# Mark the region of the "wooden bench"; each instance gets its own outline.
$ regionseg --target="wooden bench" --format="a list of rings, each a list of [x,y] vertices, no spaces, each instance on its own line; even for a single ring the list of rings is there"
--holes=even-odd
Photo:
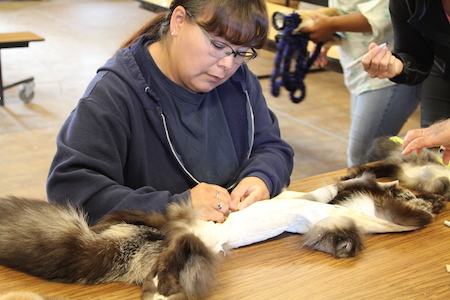
[[[3,48],[7,48],[28,47],[29,42],[36,41],[44,41],[44,38],[33,33],[29,32],[13,32],[9,33],[0,33],[0,50]],[[24,88],[20,91],[19,95],[21,99],[25,102],[30,102],[34,95],[33,87],[34,89],[34,83],[33,85],[34,78],[32,77],[23,80],[4,86],[3,85],[2,73],[1,68],[1,55],[0,57],[0,106],[4,106],[4,98],[3,91],[9,88],[22,84],[24,85]]]
[[[171,0],[136,0],[140,3],[140,7],[148,10],[153,12],[157,12],[166,11],[170,8]],[[342,68],[339,61],[339,55],[337,47],[333,45],[328,52],[328,64],[324,69],[342,73]],[[268,37],[268,42],[264,49],[269,51],[276,52],[277,50],[277,45],[275,37],[279,32],[271,25]],[[294,10],[289,7],[268,2],[266,2],[270,22],[274,13],[281,11],[287,12],[291,12]],[[308,49],[311,50],[313,46],[313,42],[310,42]],[[317,1],[306,1],[311,2],[318,3]]]

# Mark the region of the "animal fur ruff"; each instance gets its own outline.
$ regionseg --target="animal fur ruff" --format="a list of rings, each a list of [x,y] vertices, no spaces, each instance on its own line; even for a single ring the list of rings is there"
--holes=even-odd
[[[92,284],[114,282],[143,284],[142,299],[186,299],[206,296],[214,279],[220,260],[220,252],[265,240],[285,231],[304,234],[305,245],[317,250],[329,253],[338,258],[355,256],[363,247],[363,235],[367,233],[378,233],[408,231],[423,227],[430,223],[434,214],[446,209],[446,200],[441,196],[423,198],[398,188],[398,183],[378,183],[372,174],[364,174],[355,178],[318,189],[310,193],[284,192],[274,199],[258,202],[241,211],[231,213],[223,224],[202,221],[190,206],[183,204],[173,204],[169,206],[167,215],[145,213],[138,211],[126,211],[113,213],[93,227],[88,226],[83,214],[74,209],[43,201],[12,197],[0,199],[0,264],[49,280],[70,283]]]
[[[0,264],[16,269],[41,278],[57,282],[91,284],[118,282],[133,283],[143,285],[143,299],[184,299],[207,296],[209,289],[209,284],[213,282],[220,257],[207,248],[191,230],[199,220],[194,210],[185,204],[170,206],[166,216],[158,214],[148,214],[138,211],[125,211],[110,215],[93,227],[89,227],[83,214],[72,208],[67,208],[57,204],[38,200],[10,197],[0,200]]]

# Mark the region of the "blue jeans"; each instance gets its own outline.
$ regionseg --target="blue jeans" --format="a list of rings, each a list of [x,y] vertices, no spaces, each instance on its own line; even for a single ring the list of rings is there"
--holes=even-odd
[[[349,167],[359,164],[368,163],[367,153],[376,137],[397,135],[407,120],[416,109],[420,101],[421,89],[421,85],[414,86],[410,86],[402,84],[395,84],[395,85],[381,89],[365,92],[359,95],[352,95],[351,99],[352,119],[349,137],[349,145],[347,151],[347,163]]]
[[[438,58],[434,64],[430,74],[423,83],[421,109],[421,127],[428,127],[438,121],[450,118],[450,79],[445,79],[444,76],[443,71],[445,64],[444,62],[438,62]]]

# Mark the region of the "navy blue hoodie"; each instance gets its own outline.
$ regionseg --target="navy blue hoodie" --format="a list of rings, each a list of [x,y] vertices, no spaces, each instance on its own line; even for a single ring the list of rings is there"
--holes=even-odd
[[[192,177],[188,166],[183,163],[183,148],[176,145],[170,138],[160,100],[153,90],[152,74],[145,74],[143,46],[151,37],[144,37],[130,48],[121,49],[99,70],[76,107],[64,124],[57,138],[57,151],[51,166],[47,183],[48,200],[65,204],[68,200],[74,207],[82,207],[87,214],[91,224],[98,222],[106,214],[123,209],[136,209],[148,212],[157,211],[164,213],[168,203],[189,200],[190,189],[199,183]],[[261,178],[266,184],[273,197],[288,185],[293,165],[293,149],[281,139],[277,119],[267,106],[258,80],[244,64],[228,81],[216,88],[222,103],[240,165],[238,174],[230,179],[226,187],[233,186],[245,177],[254,176]]]

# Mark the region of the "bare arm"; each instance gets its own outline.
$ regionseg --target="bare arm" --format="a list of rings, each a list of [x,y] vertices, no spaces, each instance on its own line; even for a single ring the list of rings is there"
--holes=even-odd
[[[313,42],[317,43],[325,41],[333,34],[336,32],[372,32],[372,28],[368,21],[361,12],[358,11],[353,13],[337,16],[330,17],[322,14],[312,15],[314,22],[312,26],[303,28],[301,32],[310,33],[310,38]]]

